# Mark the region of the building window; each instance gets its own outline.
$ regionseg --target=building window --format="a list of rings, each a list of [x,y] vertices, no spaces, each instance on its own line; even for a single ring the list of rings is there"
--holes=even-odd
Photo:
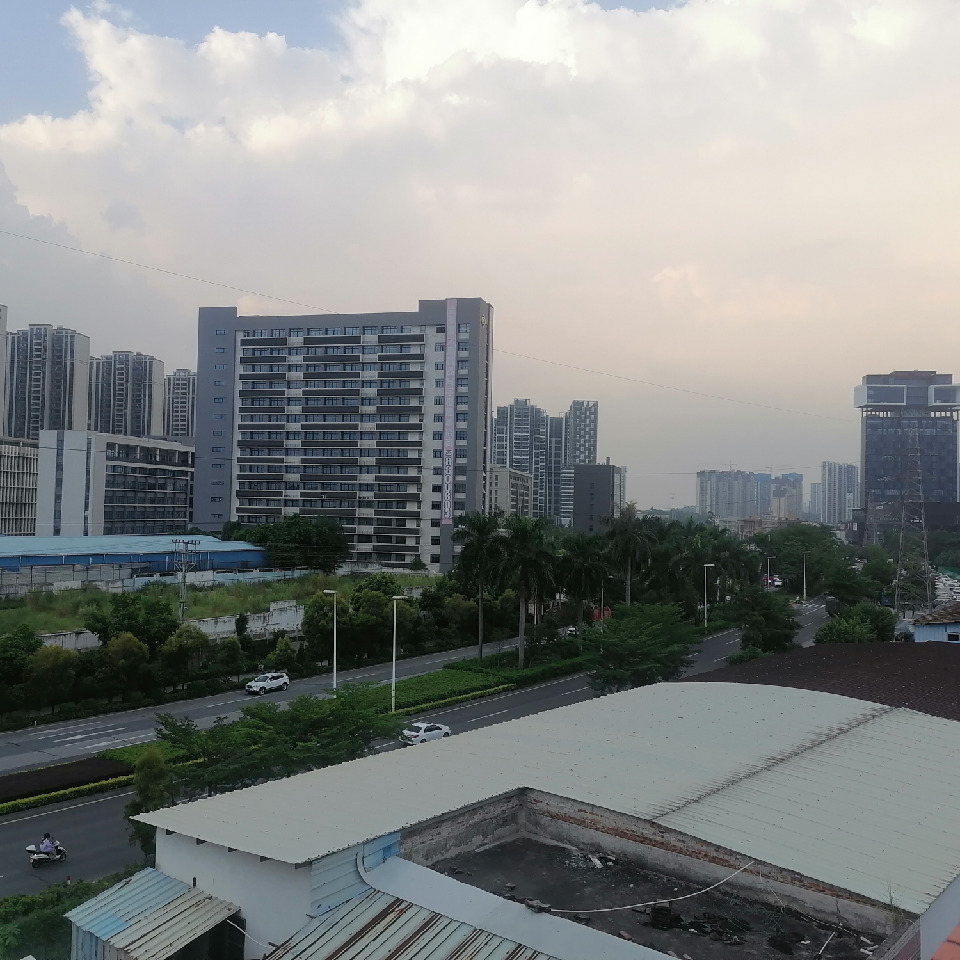
[[[440,342],[435,344],[435,352],[445,352],[445,347],[444,343]]]
[[[212,385],[221,387],[226,385],[226,382],[223,380],[214,380]]]
[[[470,328],[468,323],[458,323],[457,332],[460,334],[465,334],[469,333]]]
[[[222,469],[224,468],[224,464],[222,463],[213,463],[212,466],[213,469]]]
[[[222,430],[214,430],[212,433],[213,436],[222,436],[224,435],[224,431]]]
[[[221,502],[223,501],[223,497],[219,496],[211,496],[210,501],[213,502]]]
[[[444,397],[440,396],[438,396],[434,398],[434,405],[437,405],[442,406],[444,402]]]
[[[468,417],[469,415],[465,412],[456,412],[456,423],[464,423],[468,422]]]
[[[436,361],[435,364],[435,371],[444,371],[445,367],[445,361]]]
[[[226,415],[221,413],[217,413],[219,414],[213,414],[213,419],[216,420],[224,420]]]
[[[228,366],[224,363],[220,364],[215,364],[214,367],[215,370],[226,370]]]
[[[225,446],[212,446],[210,450],[214,453],[221,453],[225,451]]]
[[[457,378],[456,385],[458,389],[467,389],[469,386],[469,378]]]
[[[469,341],[458,341],[457,348],[459,352],[465,352],[469,351]]]
[[[222,404],[226,401],[224,397],[214,397],[213,400],[214,404]]]
[[[211,513],[211,518],[214,519],[223,519],[224,515],[221,513]]]
[[[218,354],[225,354],[226,352],[226,348],[224,347],[215,347],[215,352]]]
[[[443,453],[442,449],[433,449],[433,459],[442,459]]]
[[[434,484],[436,485],[432,485],[431,490],[432,493],[442,493],[442,485],[438,484]]]
[[[445,334],[446,330],[446,326],[437,326],[434,331],[438,334]]]
[[[434,431],[432,437],[434,441],[442,441],[443,437],[442,431]]]
[[[468,438],[466,430],[456,430],[455,435],[455,440],[459,442],[466,442]]]
[[[217,336],[223,336],[227,334],[227,330],[225,329],[216,329],[216,331],[215,332]]]
[[[948,632],[946,636],[947,641],[954,642],[960,642],[960,633]]]
[[[444,415],[441,413],[435,413],[433,416],[433,423],[444,423]]]
[[[435,382],[435,388],[438,389],[442,389],[444,386],[444,379],[436,379]]]
[[[433,501],[435,502],[431,502],[431,509],[437,511],[441,510],[441,502],[437,501]]]
[[[440,537],[432,537],[431,540],[431,545],[434,546],[439,546],[440,544]]]
[[[441,525],[441,521],[438,519],[432,519],[430,522],[432,528],[439,528]]]

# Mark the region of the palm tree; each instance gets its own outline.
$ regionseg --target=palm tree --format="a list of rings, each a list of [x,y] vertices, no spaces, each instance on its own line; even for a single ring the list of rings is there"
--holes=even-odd
[[[482,659],[484,635],[483,620],[483,596],[485,587],[491,586],[503,551],[505,532],[503,527],[504,519],[502,512],[497,511],[489,514],[471,513],[459,517],[452,539],[463,545],[457,563],[467,581],[477,583],[478,623],[478,659]]]
[[[613,560],[624,569],[625,589],[625,602],[629,605],[631,601],[631,584],[635,569],[641,565],[645,559],[649,559],[651,539],[649,533],[638,516],[635,502],[629,502],[623,509],[619,515],[609,520],[607,535],[609,539],[610,553]]]
[[[555,582],[556,557],[547,536],[545,521],[541,518],[510,516],[504,522],[503,550],[498,565],[498,570],[503,582],[511,586],[516,590],[519,600],[518,666],[523,669],[525,661],[525,626],[527,607],[530,598],[539,599]]]
[[[582,637],[584,604],[598,595],[609,572],[604,540],[600,535],[577,532],[565,536],[560,543],[561,550],[559,568],[561,584],[566,592],[577,604],[577,621],[578,635]]]

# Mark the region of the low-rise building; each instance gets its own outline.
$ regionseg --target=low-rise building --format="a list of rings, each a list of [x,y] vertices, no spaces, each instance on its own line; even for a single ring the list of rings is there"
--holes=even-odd
[[[157,865],[73,911],[73,960],[168,960],[209,935],[228,960],[370,960],[480,956],[541,960],[660,960],[667,956],[727,956],[763,960],[773,955],[831,958],[865,955],[878,960],[929,960],[960,919],[960,833],[954,820],[960,805],[960,723],[895,705],[761,683],[662,683],[477,730],[412,750],[391,752],[141,815],[138,819],[157,828]]]
[[[533,499],[534,491],[532,475],[512,468],[494,465],[488,469],[488,512],[500,511],[505,515],[533,516]]]
[[[129,534],[154,535],[185,531],[191,526],[194,479],[194,452],[192,447],[167,440],[124,437],[87,431],[41,431],[38,463],[36,532],[40,536],[91,536]]]
[[[38,441],[26,439],[0,438],[0,536],[33,536],[36,524],[36,495],[38,467]]]

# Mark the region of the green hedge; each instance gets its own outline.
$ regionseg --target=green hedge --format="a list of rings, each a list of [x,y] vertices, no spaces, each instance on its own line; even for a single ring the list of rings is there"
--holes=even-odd
[[[140,758],[147,749],[159,749],[165,760],[172,762],[181,759],[183,755],[182,751],[168,743],[160,740],[153,740],[147,742],[99,751],[98,756],[126,763],[131,767],[135,767]]]
[[[457,704],[487,697],[496,694],[516,689],[512,683],[498,686],[442,700],[397,710],[395,714],[408,716]]]
[[[127,775],[72,788],[0,804],[0,816],[60,802],[83,798],[122,787],[131,785],[133,781],[133,775]]]

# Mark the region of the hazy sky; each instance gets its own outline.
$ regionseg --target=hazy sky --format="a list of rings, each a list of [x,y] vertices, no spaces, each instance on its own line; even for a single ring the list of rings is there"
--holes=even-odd
[[[960,175],[960,5],[954,0],[705,0],[617,5],[567,0],[152,0],[70,6],[57,0],[5,0],[0,7],[0,229],[338,310],[416,309],[417,299],[481,295],[496,307],[495,402],[528,396],[556,413],[574,397],[601,401],[600,453],[630,468],[628,494],[642,506],[692,503],[696,469],[712,467],[813,471],[822,459],[857,459],[858,433],[851,388],[864,373],[922,367],[960,373]],[[173,365],[194,365],[196,306],[237,302],[242,311],[285,312],[281,305],[0,235],[0,301],[9,304],[12,329],[33,322],[63,323],[90,333],[96,350],[140,348]],[[519,358],[510,352],[604,372],[610,377]]]

